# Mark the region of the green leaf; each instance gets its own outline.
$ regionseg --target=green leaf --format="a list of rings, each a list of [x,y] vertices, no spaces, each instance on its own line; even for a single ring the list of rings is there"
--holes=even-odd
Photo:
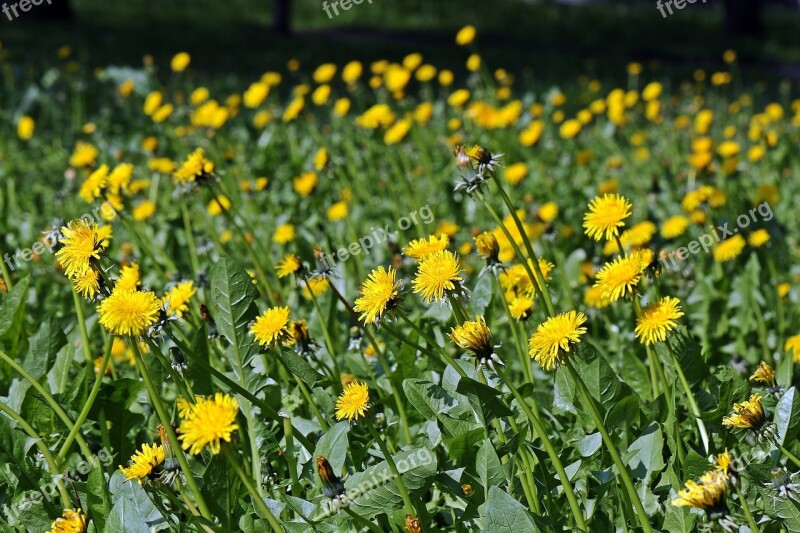
[[[800,416],[797,415],[800,411],[800,398],[795,387],[792,387],[782,396],[775,408],[774,421],[777,427],[777,436],[779,444],[784,444],[791,441],[796,437],[798,428],[800,425]]]
[[[363,471],[353,474],[345,481],[346,494],[352,501],[350,508],[353,512],[365,518],[369,519],[381,514],[391,514],[393,510],[402,507],[402,499],[396,482],[386,460],[380,463],[372,466]],[[393,457],[406,487],[411,492],[424,488],[431,482],[437,471],[437,457],[426,448],[416,448],[403,451]]]
[[[502,490],[496,487],[490,487],[487,501],[479,508],[483,522],[482,530],[497,533],[507,533],[536,532],[540,531],[530,514],[521,503]]]
[[[472,296],[469,303],[470,310],[472,311],[475,316],[481,316],[485,314],[486,310],[490,303],[492,298],[493,277],[487,270],[479,278],[472,292]]]
[[[110,489],[112,496],[113,506],[108,516],[104,533],[149,533],[151,526],[166,524],[166,519],[152,503],[144,489],[137,483],[127,482],[121,472],[115,472],[110,481]]]
[[[456,391],[465,395],[468,399],[473,411],[486,428],[488,424],[493,418],[513,415],[510,409],[503,403],[499,400],[499,391],[489,386],[469,378],[463,378],[459,381]]]
[[[282,359],[292,374],[298,377],[309,386],[313,387],[317,382],[323,379],[323,376],[313,369],[306,359],[302,357],[291,349],[285,348],[280,350]]]
[[[475,422],[459,419],[466,411],[448,391],[439,386],[424,380],[407,379],[403,383],[403,388],[409,403],[428,420],[438,420],[444,432],[450,436],[462,435],[475,426]],[[459,396],[463,401],[467,403],[463,396]]]
[[[348,435],[350,428],[350,424],[345,421],[341,421],[330,428],[318,441],[314,453],[314,457],[321,456],[325,457],[329,462],[337,475],[341,475],[345,464],[348,447]]]
[[[248,330],[248,324],[257,317],[257,309],[254,303],[258,295],[250,277],[240,265],[227,258],[222,258],[210,269],[210,299],[212,306],[212,313],[221,334],[231,345],[224,351],[240,383],[245,383],[244,371],[258,351],[257,343]]]
[[[476,469],[483,485],[488,494],[489,487],[500,485],[506,481],[506,477],[500,460],[490,440],[485,440],[478,452],[476,460]]]
[[[628,466],[632,469],[633,474],[646,481],[651,480],[655,474],[661,472],[666,465],[663,458],[663,449],[664,439],[662,431],[658,423],[653,421],[643,432],[642,435],[633,442],[628,448],[627,454],[623,458]]]
[[[110,512],[111,508],[111,503],[107,488],[105,476],[101,467],[96,465],[90,470],[87,481],[87,499],[89,518],[93,520],[95,525],[99,531],[103,531],[105,527],[106,519]]]
[[[0,340],[9,340],[14,341],[18,338],[22,328],[23,316],[26,296],[30,281],[30,277],[26,276],[18,281],[5,297],[0,311]]]
[[[51,318],[47,316],[29,340],[29,346],[27,354],[22,365],[25,369],[34,379],[38,380],[45,376],[47,372],[52,365],[58,353],[67,341],[66,337],[62,329]]]

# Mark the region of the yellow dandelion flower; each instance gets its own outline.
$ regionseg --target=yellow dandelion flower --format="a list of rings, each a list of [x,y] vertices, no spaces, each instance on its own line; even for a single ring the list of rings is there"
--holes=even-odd
[[[460,275],[461,271],[458,256],[448,250],[441,250],[425,256],[419,263],[416,277],[412,283],[414,293],[420,294],[426,303],[442,301],[447,295],[457,292],[463,279]]]
[[[597,197],[590,202],[589,206],[589,210],[585,215],[583,224],[587,235],[597,241],[603,238],[609,240],[619,235],[619,228],[624,227],[624,220],[630,216],[632,207],[628,200],[622,196],[617,194],[607,194],[602,197]]]
[[[109,173],[107,181],[108,190],[113,194],[119,194],[119,192],[126,189],[130,183],[134,168],[132,164],[128,163],[123,163],[118,165]]]
[[[505,179],[509,184],[514,185],[519,184],[522,180],[528,173],[528,166],[524,163],[520,162],[509,165],[505,168]]]
[[[84,533],[86,530],[86,520],[81,510],[65,509],[60,517],[53,522],[49,533]]]
[[[544,370],[552,370],[561,364],[564,351],[569,353],[572,345],[580,342],[580,336],[588,331],[582,326],[588,319],[582,312],[570,311],[551,317],[545,322],[539,325],[529,340],[529,354]]]
[[[690,222],[684,215],[677,215],[671,217],[664,222],[660,230],[661,236],[667,239],[673,239],[682,235],[688,227]]]
[[[181,72],[185,70],[188,66],[190,64],[191,58],[190,54],[183,52],[178,52],[172,59],[170,65],[171,69],[175,72]]]
[[[785,283],[780,283],[777,287],[777,291],[779,298],[783,298],[787,296],[791,290],[791,285],[788,283],[783,282]]]
[[[449,238],[447,234],[442,234],[437,237],[436,235],[430,235],[427,240],[423,238],[411,241],[407,246],[403,248],[403,253],[408,256],[415,259],[420,260],[431,254],[445,250],[449,244]]]
[[[74,167],[86,167],[92,165],[95,161],[99,153],[96,147],[88,143],[82,141],[78,141],[70,158],[69,164]]]
[[[19,120],[17,124],[17,135],[21,140],[26,141],[30,139],[33,135],[35,128],[35,122],[30,116],[24,115]]]
[[[318,175],[313,172],[306,172],[295,178],[294,177],[293,183],[294,189],[300,197],[306,197],[313,193],[318,183]]]
[[[327,219],[331,221],[338,221],[342,220],[347,217],[348,211],[348,204],[342,200],[331,205],[328,209],[326,215]]]
[[[769,364],[763,361],[761,361],[756,369],[749,379],[753,381],[767,385],[774,388],[776,385],[775,372]]]
[[[493,233],[489,232],[483,232],[475,238],[476,249],[479,255],[485,259],[497,262],[499,253],[499,244]]]
[[[603,309],[611,305],[611,300],[604,295],[603,287],[592,286],[585,291],[583,301],[586,306],[595,308],[596,309]]]
[[[156,210],[156,205],[154,202],[147,200],[143,201],[133,208],[131,217],[136,221],[145,221],[151,218],[155,214]]]
[[[208,398],[198,397],[187,416],[182,419],[179,430],[182,447],[192,455],[199,455],[206,446],[213,455],[219,454],[221,441],[230,442],[232,433],[240,428],[236,421],[239,410],[238,401],[232,396],[218,392],[212,397]]]
[[[455,40],[456,44],[460,46],[465,46],[470,44],[474,41],[476,34],[476,29],[473,25],[468,25],[463,27],[457,32]]]
[[[357,420],[364,417],[367,411],[370,407],[369,400],[369,390],[366,383],[353,382],[349,384],[344,390],[339,397],[336,404],[336,418],[340,421],[346,419],[349,421]]]
[[[289,307],[276,307],[267,310],[258,317],[251,327],[250,331],[254,336],[259,344],[263,346],[273,347],[281,344],[288,345],[294,342],[293,336],[290,327],[291,323],[290,318],[290,311]]]
[[[282,278],[298,272],[302,269],[302,263],[299,257],[294,254],[289,254],[282,258],[276,267],[276,272],[279,278]]]
[[[551,224],[555,220],[558,215],[559,211],[559,207],[556,203],[551,201],[543,203],[539,208],[537,212],[537,217],[541,220],[547,224]]]
[[[167,314],[182,317],[189,309],[187,304],[190,299],[196,292],[193,281],[190,280],[179,283],[170,289],[164,297],[164,301],[168,302],[169,306],[167,310]]]
[[[466,321],[462,324],[455,325],[447,335],[459,348],[472,352],[479,359],[486,359],[491,356],[493,351],[490,343],[491,331],[487,326],[483,316],[479,316],[474,321]]]
[[[399,284],[396,280],[396,270],[390,267],[388,271],[381,266],[371,272],[360,288],[361,296],[355,300],[353,309],[361,314],[360,319],[366,324],[379,322],[387,311],[392,310],[397,304],[399,300]]]
[[[791,336],[787,339],[784,346],[784,350],[787,355],[790,353],[793,355],[793,361],[796,363],[800,363],[800,334]]]
[[[605,264],[597,274],[595,286],[601,288],[603,297],[607,298],[614,302],[624,297],[631,296],[636,293],[640,280],[649,263],[648,254],[640,251],[635,251],[627,256],[618,258],[611,262]]]
[[[279,244],[286,244],[294,240],[295,234],[295,226],[291,224],[283,224],[278,226],[273,234],[272,240]]]
[[[770,235],[768,231],[764,229],[758,229],[749,235],[748,240],[749,245],[757,248],[758,247],[762,247],[770,241]]]
[[[217,216],[230,209],[231,201],[224,195],[220,195],[210,201],[207,207],[207,212],[209,216]]]
[[[755,431],[759,431],[767,421],[766,416],[761,400],[761,394],[755,393],[747,400],[741,403],[735,403],[733,407],[734,413],[723,418],[723,425],[736,428],[751,429]]]
[[[635,335],[643,344],[650,345],[656,342],[663,342],[666,338],[667,334],[678,327],[676,320],[684,315],[680,307],[680,302],[677,298],[671,297],[664,297],[660,301],[649,306],[645,309],[637,319],[637,324],[635,330]]]
[[[131,290],[132,291],[138,289],[141,283],[140,280],[140,275],[139,266],[136,262],[121,268],[119,277],[115,284],[114,289],[121,291]]]
[[[202,148],[198,148],[191,154],[187,158],[178,169],[174,172],[173,176],[177,182],[185,184],[194,181],[198,178],[211,174],[214,170],[214,164],[206,158]]]
[[[151,476],[157,467],[163,463],[165,459],[165,455],[164,448],[160,445],[156,444],[152,445],[145,443],[131,458],[131,463],[127,468],[120,466],[119,468],[128,480],[138,480],[139,484],[142,485],[142,480]]]
[[[61,249],[56,253],[56,258],[68,277],[83,276],[90,267],[90,260],[100,260],[100,254],[108,247],[111,236],[111,226],[99,226],[95,223],[89,224],[82,218],[69,223],[67,227],[62,227]]]
[[[77,292],[88,299],[93,299],[99,291],[100,287],[100,279],[98,271],[93,268],[89,268],[84,274],[75,276],[73,279],[74,286]]]
[[[102,192],[106,185],[108,176],[109,169],[107,165],[101,165],[98,169],[91,173],[83,183],[80,188],[79,195],[85,202],[90,203],[101,196]]]
[[[119,290],[115,289],[110,296],[100,303],[98,310],[100,324],[111,334],[123,336],[140,336],[145,334],[150,326],[156,322],[159,316],[161,308],[161,303],[153,292]]]
[[[678,497],[672,501],[672,505],[678,507],[682,507],[686,506],[711,512],[726,509],[725,499],[727,494],[728,486],[728,481],[726,475],[719,471],[710,471],[701,476],[698,483],[690,480],[685,483],[685,488],[678,492]]]
[[[516,320],[521,321],[527,320],[532,315],[534,303],[532,297],[525,295],[517,295],[508,303],[511,316]]]
[[[741,235],[737,234],[717,244],[713,251],[714,260],[719,263],[728,262],[733,260],[741,254],[745,246],[745,240]]]
[[[313,277],[310,278],[302,284],[302,293],[305,299],[309,300],[324,293],[330,286],[328,279],[323,277]]]

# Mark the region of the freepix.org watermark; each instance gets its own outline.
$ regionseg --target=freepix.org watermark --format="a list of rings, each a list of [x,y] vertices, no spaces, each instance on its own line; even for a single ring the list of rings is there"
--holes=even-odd
[[[21,12],[28,12],[34,6],[38,6],[46,1],[48,5],[52,5],[52,0],[21,0],[12,4],[4,3],[3,2],[1,10],[5,14],[9,21],[13,21],[21,15],[17,12],[18,7]]]
[[[329,3],[328,0],[323,0],[322,8],[330,19],[340,14],[338,8],[340,8],[344,11],[348,11],[355,5],[360,5],[365,1],[369,4],[373,4],[373,0],[334,0]]]
[[[715,243],[719,243],[739,233],[740,229],[746,229],[750,224],[758,221],[757,215],[760,215],[762,221],[767,222],[773,219],[774,215],[770,206],[766,201],[746,212],[741,214],[734,220],[737,227],[732,226],[733,222],[726,222],[722,225],[709,227],[710,231],[689,242],[687,246],[681,247],[666,253],[662,253],[659,259],[664,269],[676,268],[679,261],[684,261],[691,255],[695,255],[701,252],[708,253],[713,249]]]
[[[90,458],[90,461],[82,460],[72,469],[53,476],[53,480],[39,487],[39,491],[34,491],[21,500],[10,506],[3,504],[2,509],[3,514],[10,522],[20,524],[25,520],[25,516],[20,514],[30,507],[44,501],[49,502],[59,497],[58,488],[58,482],[63,481],[68,483],[81,481],[82,477],[88,475],[92,468],[102,466],[108,467],[113,461],[113,455],[108,449],[103,448]]]
[[[3,256],[3,260],[12,271],[22,267],[24,263],[31,261],[34,257],[43,255],[45,251],[52,253],[57,244],[60,237],[60,228],[54,228],[53,231],[45,232],[42,239],[34,243],[31,248],[17,249],[13,254],[5,253]],[[111,219],[117,212],[109,202],[106,202],[96,207],[91,213],[87,213],[79,218],[90,225],[95,222],[99,223],[104,219]]]
[[[673,14],[672,6],[674,5],[675,9],[682,10],[688,4],[693,4],[697,2],[697,0],[667,0],[662,3],[663,0],[657,0],[657,8],[660,12],[662,14],[662,18],[666,18],[669,15]],[[700,0],[705,4],[707,0]],[[666,6],[667,14],[664,9]]]
[[[333,252],[323,255],[322,261],[324,269],[332,269],[338,261],[343,262],[348,260],[350,256],[358,255],[363,252],[366,256],[370,253],[370,249],[376,245],[381,244],[391,239],[396,239],[400,232],[390,230],[390,225],[388,224],[382,227],[371,227],[371,232],[350,243],[347,247],[340,248]],[[411,212],[397,220],[396,227],[403,231],[407,230],[412,226],[420,223],[429,224],[434,221],[434,215],[429,205],[427,204],[421,208]]]

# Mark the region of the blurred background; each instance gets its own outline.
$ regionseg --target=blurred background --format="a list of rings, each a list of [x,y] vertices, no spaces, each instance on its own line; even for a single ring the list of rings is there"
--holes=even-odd
[[[325,61],[400,59],[408,52],[420,52],[436,64],[464,64],[463,52],[453,42],[454,31],[466,24],[474,24],[480,30],[482,55],[492,68],[504,67],[541,84],[573,83],[579,74],[615,83],[625,79],[625,65],[634,60],[650,68],[665,69],[663,76],[685,77],[698,68],[712,69],[721,63],[723,50],[736,49],[741,67],[751,73],[751,81],[783,76],[790,79],[800,78],[800,13],[797,0],[698,0],[664,18],[654,0],[603,1],[587,0],[446,0],[366,0],[329,18],[319,0],[52,0],[52,5],[41,3],[12,21],[0,14],[0,37],[6,57],[16,65],[38,66],[55,62],[57,49],[68,44],[76,61],[87,66],[140,65],[146,53],[162,64],[178,50],[190,52],[196,75],[255,74],[285,66],[288,58],[296,58],[309,69]]]

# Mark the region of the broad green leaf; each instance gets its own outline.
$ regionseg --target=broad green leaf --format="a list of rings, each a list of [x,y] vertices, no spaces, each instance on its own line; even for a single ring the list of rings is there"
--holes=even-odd
[[[282,359],[291,373],[299,378],[309,386],[313,387],[317,382],[323,379],[323,376],[313,369],[306,359],[302,357],[291,349],[285,348],[279,353]]]
[[[499,398],[499,391],[489,386],[469,378],[463,378],[458,382],[457,391],[467,397],[474,413],[485,426],[495,418],[513,414]]]
[[[25,369],[34,379],[39,380],[44,376],[52,365],[55,359],[57,354],[66,343],[66,337],[63,331],[55,322],[52,318],[47,317],[39,326],[35,333],[30,337],[28,351],[22,365]]]
[[[138,483],[127,482],[121,472],[115,472],[110,481],[109,489],[112,495],[113,506],[108,516],[106,523],[105,533],[149,533],[152,527],[162,528],[167,525],[167,521],[150,500],[148,495]]]
[[[321,456],[325,457],[329,462],[337,475],[341,476],[345,463],[349,445],[348,436],[350,429],[350,424],[345,421],[341,421],[330,428],[318,441],[314,453],[314,457]]]
[[[95,525],[99,531],[103,531],[105,527],[106,519],[111,510],[111,505],[110,496],[107,490],[107,483],[101,466],[94,465],[89,473],[87,481],[87,494],[88,514],[90,519],[93,520]]]
[[[800,398],[795,387],[793,387],[786,391],[775,408],[774,421],[777,427],[777,436],[779,443],[783,444],[793,441],[797,434],[798,426],[800,426]]]
[[[476,469],[480,478],[485,491],[488,491],[489,487],[499,485],[506,481],[506,477],[500,460],[490,440],[485,440],[478,452],[476,460]]]
[[[493,277],[489,271],[485,271],[479,278],[472,292],[472,296],[469,303],[470,310],[472,311],[475,316],[481,316],[485,314],[486,310],[490,303],[492,298]]]
[[[370,467],[364,471],[352,474],[345,482],[346,496],[351,501],[350,509],[361,516],[368,519],[381,514],[390,514],[403,505],[401,496],[395,480],[386,460],[378,464]],[[437,471],[437,457],[426,448],[416,448],[403,451],[393,457],[407,489],[412,493],[429,485]],[[329,516],[330,512],[322,515]]]
[[[664,440],[662,431],[657,422],[653,422],[643,431],[641,436],[636,439],[629,447],[624,459],[626,463],[631,469],[634,475],[647,481],[651,480],[655,474],[659,473],[666,465],[663,459],[663,448]]]
[[[490,487],[487,501],[480,507],[481,517],[483,521],[483,530],[495,533],[531,533],[540,531],[530,514],[521,503],[502,490],[496,487]]]
[[[258,295],[250,277],[240,265],[227,258],[222,258],[210,269],[210,291],[211,311],[220,332],[230,344],[224,352],[241,384],[245,381],[245,369],[258,351],[256,341],[249,332],[248,324],[257,317],[257,309],[254,303]]]
[[[474,421],[463,420],[458,418],[465,413],[464,407],[459,405],[454,397],[443,388],[424,380],[407,379],[403,383],[403,388],[409,403],[428,420],[439,420],[445,433],[450,436],[461,435],[475,426]]]
[[[30,277],[26,276],[18,281],[3,299],[0,308],[0,340],[9,340],[14,341],[18,338],[22,328],[23,316],[25,305],[25,301],[30,281]]]

